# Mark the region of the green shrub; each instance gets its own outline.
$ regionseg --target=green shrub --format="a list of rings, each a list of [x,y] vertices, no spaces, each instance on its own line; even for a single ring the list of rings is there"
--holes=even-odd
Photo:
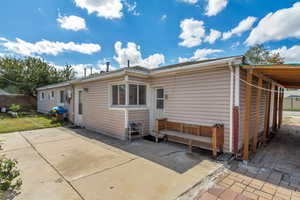
[[[2,198],[5,193],[5,192],[9,192],[11,194],[15,193],[18,189],[19,190],[22,184],[22,182],[20,178],[18,178],[20,175],[20,173],[16,165],[17,165],[17,161],[14,159],[5,158],[7,157],[4,155],[0,155],[0,199]],[[0,143],[0,150],[2,149]]]
[[[21,179],[17,178],[20,176],[20,173],[16,166],[17,165],[17,161],[13,159],[6,158],[6,157],[2,155],[0,159],[0,191],[3,192],[10,190],[12,191],[14,190],[18,190],[20,187],[22,183]]]
[[[22,108],[22,106],[17,104],[11,104],[9,108],[9,110],[14,111],[12,112],[17,112],[21,110]]]

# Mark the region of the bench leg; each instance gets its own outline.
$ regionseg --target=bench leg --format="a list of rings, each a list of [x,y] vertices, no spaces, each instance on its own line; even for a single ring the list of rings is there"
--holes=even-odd
[[[188,141],[189,145],[189,152],[192,153],[192,140],[190,140]]]

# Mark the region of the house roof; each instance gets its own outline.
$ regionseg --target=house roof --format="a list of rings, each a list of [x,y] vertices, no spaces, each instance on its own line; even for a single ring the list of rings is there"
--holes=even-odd
[[[289,98],[300,98],[300,95],[288,95],[290,96],[286,96]]]
[[[124,75],[127,73],[138,73],[138,74],[147,76],[164,72],[168,72],[173,71],[185,69],[189,67],[199,67],[208,66],[220,63],[225,63],[237,61],[238,61],[241,65],[243,56],[233,56],[229,57],[225,57],[219,58],[209,59],[198,61],[194,61],[175,64],[163,66],[151,69],[146,68],[141,66],[135,66],[124,68],[123,68],[108,72],[104,72],[96,74],[86,77],[77,79],[70,81],[60,83],[49,85],[42,87],[36,89],[38,90],[42,90],[54,88],[71,85],[71,84],[75,84],[87,82],[96,80],[104,78],[112,77],[120,75]]]

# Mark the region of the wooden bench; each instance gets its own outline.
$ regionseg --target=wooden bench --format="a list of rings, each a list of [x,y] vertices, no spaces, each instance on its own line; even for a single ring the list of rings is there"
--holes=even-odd
[[[202,126],[182,123],[174,122],[167,121],[167,119],[160,119],[156,121],[156,142],[158,142],[158,138],[163,137],[166,139],[169,137],[174,137],[182,139],[186,141],[189,147],[189,151],[192,152],[192,146],[197,146],[192,143],[194,142],[208,144],[212,150],[214,158],[216,157],[218,152],[223,152],[224,134],[224,125],[206,126]]]

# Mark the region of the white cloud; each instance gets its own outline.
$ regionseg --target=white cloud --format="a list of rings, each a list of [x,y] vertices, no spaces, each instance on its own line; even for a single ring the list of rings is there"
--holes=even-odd
[[[289,48],[288,48],[285,46],[282,47],[278,49],[273,50],[272,53],[278,53],[283,57],[285,58],[285,62],[300,62],[300,45],[294,45],[293,47]]]
[[[86,29],[86,26],[85,19],[82,18],[77,16],[72,15],[70,16],[59,16],[57,19],[57,20],[60,24],[60,27],[64,29],[76,31],[82,30]]]
[[[178,0],[185,3],[196,4],[198,1],[199,0]]]
[[[227,0],[205,0],[209,2],[208,3],[206,7],[206,13],[204,13],[208,16],[214,16],[218,14],[220,12],[227,6],[228,2]]]
[[[140,16],[141,14],[140,13],[136,11],[137,4],[138,3],[134,2],[132,4],[125,0],[126,1],[123,1],[125,6],[127,7],[127,11],[130,13],[131,13],[136,16]]]
[[[300,2],[296,2],[291,8],[280,9],[274,13],[267,14],[251,32],[249,36],[245,42],[248,46],[259,44],[269,41],[276,41],[281,40],[287,38],[300,38]]]
[[[202,21],[195,20],[192,18],[188,19],[183,19],[185,20],[181,21],[180,26],[182,30],[182,32],[179,36],[183,41],[178,44],[185,47],[192,47],[200,45],[205,36],[205,33],[204,22]]]
[[[126,67],[129,59],[130,63],[131,66],[138,65],[139,65],[150,68],[154,68],[165,62],[165,60],[164,55],[160,54],[157,53],[149,56],[148,58],[144,59],[143,60],[141,52],[140,50],[140,46],[136,45],[135,43],[129,42],[127,43],[127,47],[122,48],[122,43],[118,40],[115,44],[115,48],[116,56],[114,56],[114,59],[119,63],[120,67]]]
[[[258,18],[250,16],[245,19],[239,22],[238,26],[237,26],[231,30],[227,32],[223,33],[223,38],[221,39],[226,40],[230,38],[234,35],[241,36],[241,34],[250,29],[251,29],[251,28],[257,19]]]
[[[0,37],[0,41],[8,41],[6,38],[2,37]]]
[[[148,58],[144,59],[142,63],[143,63],[142,65],[149,68],[153,68],[156,67],[165,62],[165,58],[164,55],[156,53],[154,54],[149,56]]]
[[[92,54],[101,50],[101,46],[97,44],[91,43],[84,43],[66,42],[68,43],[62,42],[54,42],[46,40],[42,40],[35,43],[30,43],[16,37],[16,41],[11,41],[7,40],[1,43],[0,44],[0,45],[4,47],[8,50],[15,53],[26,56],[31,56],[44,54],[53,55],[55,56],[61,53],[72,51],[74,52],[78,52],[84,54]]]
[[[166,20],[167,19],[167,15],[165,14],[161,16],[160,19],[162,21]]]
[[[5,57],[5,54],[4,53],[0,53],[0,57]]]
[[[206,36],[204,41],[209,43],[210,44],[216,43],[215,42],[216,40],[221,37],[221,32],[213,29],[210,29],[210,34]]]
[[[77,7],[79,7],[83,9],[87,9],[88,13],[90,14],[95,12],[98,15],[96,16],[103,17],[109,19],[121,18],[123,15],[122,11],[123,7],[121,0],[74,0]]]
[[[207,56],[213,54],[223,52],[223,50],[217,49],[197,49],[194,53],[192,57],[189,58],[179,57],[179,62],[196,61],[207,59]]]

